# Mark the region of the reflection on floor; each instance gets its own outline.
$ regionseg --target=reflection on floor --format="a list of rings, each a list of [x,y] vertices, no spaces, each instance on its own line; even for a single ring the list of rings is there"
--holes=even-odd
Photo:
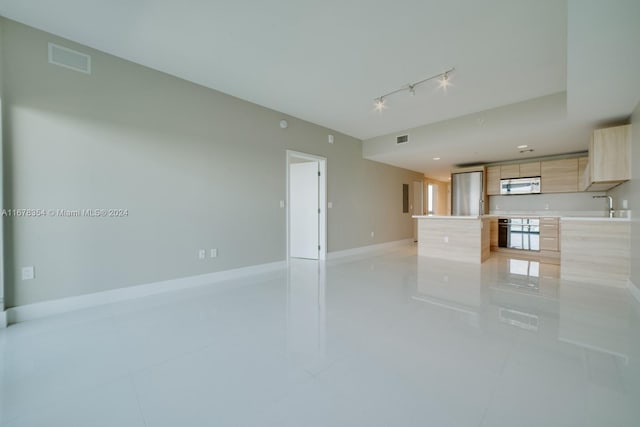
[[[413,248],[382,255],[326,262],[295,260],[281,272],[14,325],[0,332],[0,426],[457,426],[640,426],[640,306],[626,291],[561,281],[557,266],[497,255],[480,266],[418,258]]]

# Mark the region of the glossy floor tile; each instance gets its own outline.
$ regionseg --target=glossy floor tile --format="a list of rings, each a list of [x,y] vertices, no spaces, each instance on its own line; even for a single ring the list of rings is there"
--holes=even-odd
[[[0,426],[409,426],[602,426],[637,427],[640,421],[640,304],[625,290],[559,280],[558,266],[496,255],[480,266],[417,257],[414,247],[381,255],[336,260],[323,263],[296,259],[279,272],[121,303],[14,325],[0,332]]]

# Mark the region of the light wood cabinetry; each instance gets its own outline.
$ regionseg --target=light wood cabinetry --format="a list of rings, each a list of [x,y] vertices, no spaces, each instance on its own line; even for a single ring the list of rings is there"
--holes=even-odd
[[[480,264],[490,256],[490,222],[488,218],[472,218],[423,217],[418,219],[418,255],[428,257]]]
[[[540,249],[548,251],[556,251],[556,252],[560,250],[559,243],[559,219],[556,217],[540,217]]]
[[[523,163],[519,164],[519,176],[524,178],[540,176],[541,172],[541,162],[530,162],[528,163]]]
[[[490,247],[493,248],[497,248],[499,243],[498,230],[498,218],[491,218],[490,221]]]
[[[545,161],[541,161],[541,193],[547,193],[578,192],[578,158],[565,159]]]
[[[561,236],[562,253],[561,258],[561,279],[625,288],[628,282],[630,267],[630,221],[610,221],[606,220],[596,221],[569,219],[563,218],[561,222],[562,231]]]
[[[586,191],[588,186],[587,177],[588,171],[588,167],[589,157],[578,157],[578,191]]]
[[[620,183],[631,179],[631,125],[620,126],[595,130],[592,135],[589,147],[589,161],[586,170],[587,175],[583,177],[584,183],[588,191],[602,191],[611,188]]]
[[[504,165],[500,166],[500,175],[501,179],[517,178],[520,177],[520,165],[518,164],[514,164],[512,165]]]
[[[501,166],[491,166],[486,168],[487,194],[490,195],[499,195],[500,193]]]

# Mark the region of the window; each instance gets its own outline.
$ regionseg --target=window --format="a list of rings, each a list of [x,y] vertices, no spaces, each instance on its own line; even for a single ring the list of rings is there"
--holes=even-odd
[[[437,187],[432,184],[428,184],[427,191],[427,209],[428,209],[427,213],[430,215],[436,214],[437,210]]]

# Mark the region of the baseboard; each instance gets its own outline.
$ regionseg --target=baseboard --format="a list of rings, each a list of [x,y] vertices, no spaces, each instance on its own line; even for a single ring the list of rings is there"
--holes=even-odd
[[[330,260],[353,256],[371,254],[371,253],[382,252],[392,249],[415,244],[413,238],[412,238],[376,244],[359,247],[345,250],[331,252],[327,253],[327,259]]]
[[[630,292],[635,298],[640,304],[640,288],[638,288],[629,278],[627,285]]]
[[[286,261],[281,261],[257,265],[212,273],[133,286],[89,294],[47,301],[10,308],[5,312],[5,324],[12,324],[102,305],[134,299],[174,291],[212,284],[218,282],[276,271],[286,267]]]

